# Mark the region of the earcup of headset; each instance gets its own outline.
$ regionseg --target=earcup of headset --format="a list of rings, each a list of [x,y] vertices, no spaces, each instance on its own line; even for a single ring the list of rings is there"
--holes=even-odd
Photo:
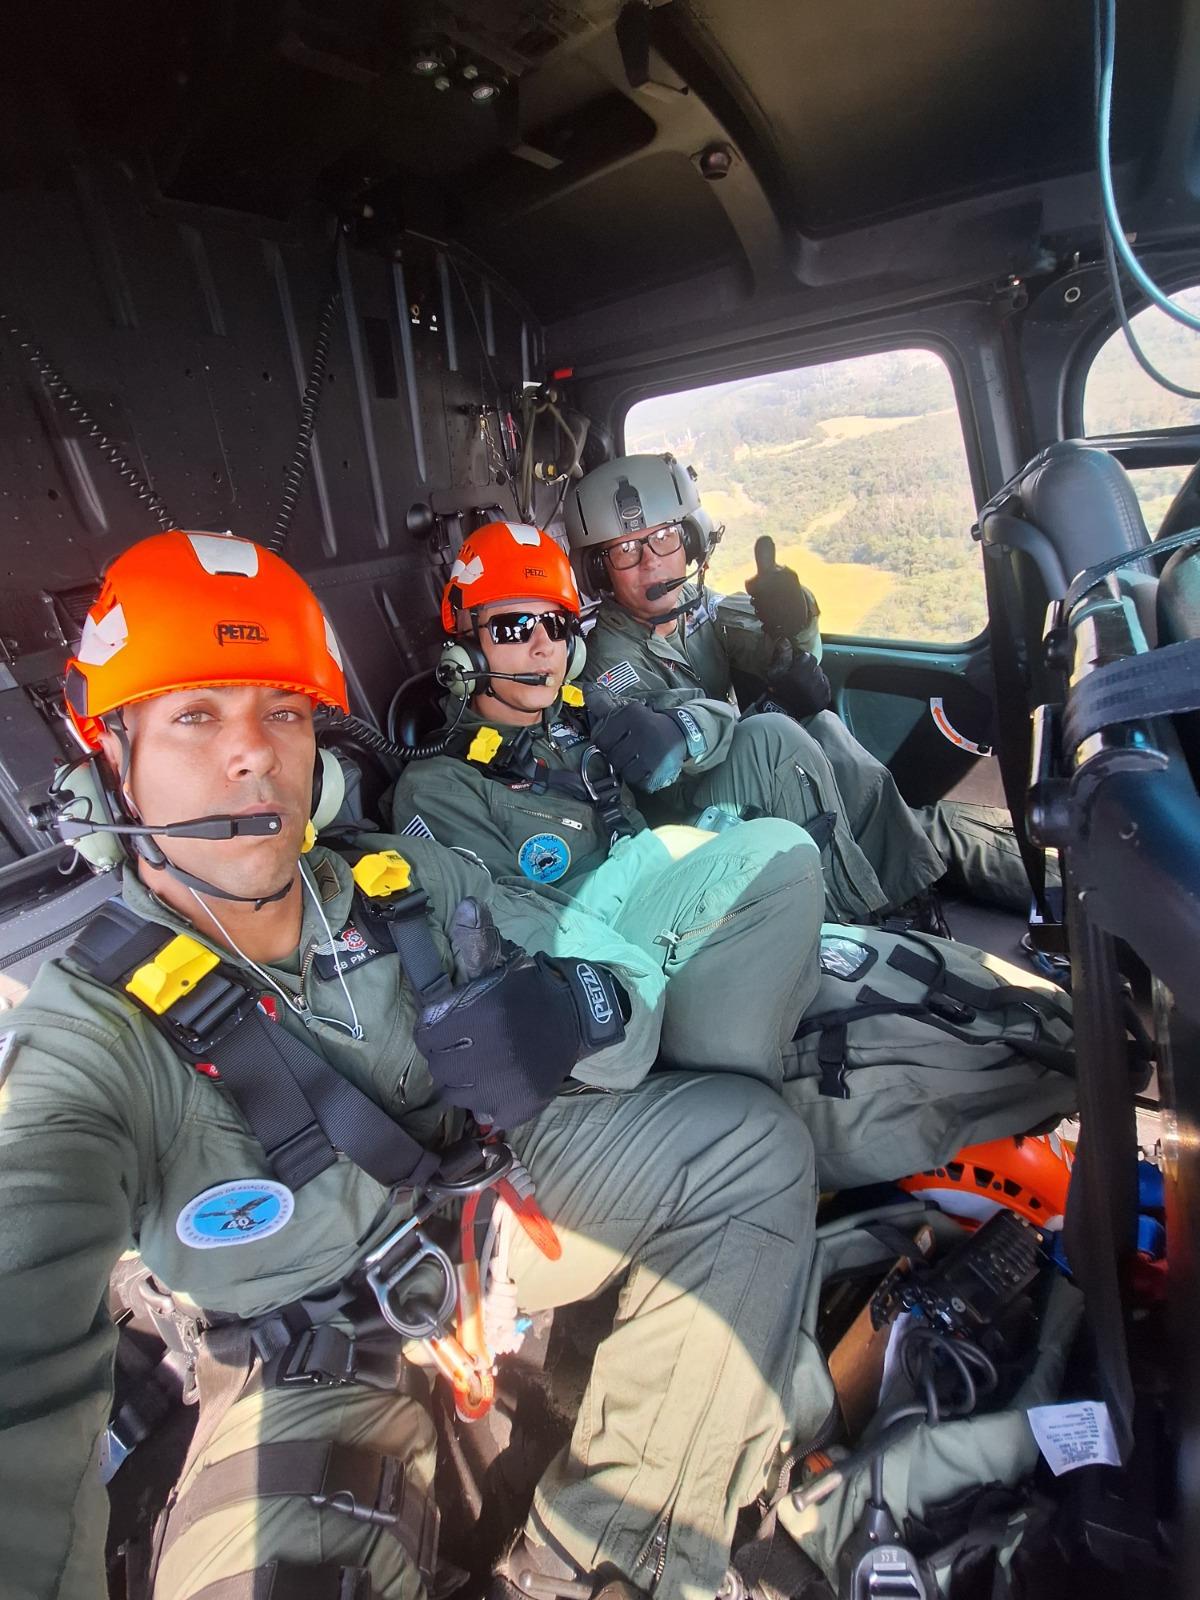
[[[685,516],[681,521],[685,556],[688,564],[701,564],[708,553],[708,540],[709,528],[694,516]]]
[[[436,681],[454,698],[467,699],[486,686],[487,662],[481,648],[469,639],[461,637],[444,645],[435,672]]]
[[[611,587],[608,574],[608,565],[601,551],[597,549],[586,549],[583,558],[583,574],[585,587],[589,593],[601,595],[609,592]]]
[[[51,790],[60,802],[63,814],[80,820],[116,822],[130,820],[110,777],[103,757],[97,754],[74,762],[57,769]],[[71,841],[77,853],[97,872],[111,871],[130,856],[119,835],[102,831]]]
[[[586,664],[586,643],[581,633],[576,627],[572,632],[571,640],[569,644],[567,665],[564,682],[573,682],[581,675]]]
[[[318,746],[314,777],[310,815],[314,832],[318,834],[332,823],[340,810],[346,794],[345,775],[336,755],[330,750]]]

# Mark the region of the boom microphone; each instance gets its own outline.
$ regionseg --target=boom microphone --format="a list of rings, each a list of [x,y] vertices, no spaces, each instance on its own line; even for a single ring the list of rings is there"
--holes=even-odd
[[[487,668],[473,669],[461,667],[457,663],[443,675],[440,666],[435,673],[437,680],[442,687],[450,687],[453,680],[461,678],[479,679],[483,678],[504,680],[532,686],[545,686],[550,680],[549,674],[522,673],[504,673]]]
[[[687,573],[675,579],[657,582],[648,586],[645,591],[645,597],[651,601],[657,601],[680,587],[688,581]]]
[[[276,813],[245,815],[220,814],[163,825],[127,824],[98,819],[94,821],[64,815],[52,804],[31,807],[30,815],[35,825],[44,831],[53,828],[65,842],[100,832],[139,837],[161,836],[224,840],[244,836],[269,836],[278,834],[282,827],[282,817]]]

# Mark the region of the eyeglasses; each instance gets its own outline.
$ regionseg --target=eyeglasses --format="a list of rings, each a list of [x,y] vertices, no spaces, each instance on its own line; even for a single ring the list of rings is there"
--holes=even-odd
[[[494,643],[507,645],[528,643],[539,623],[544,627],[548,637],[553,642],[561,642],[570,638],[574,618],[562,611],[548,611],[541,613],[514,611],[495,614],[482,623],[488,630]]]
[[[683,527],[676,522],[656,529],[638,537],[622,540],[603,549],[601,553],[614,569],[621,570],[634,568],[640,564],[647,546],[658,556],[667,556],[679,550],[683,543]]]

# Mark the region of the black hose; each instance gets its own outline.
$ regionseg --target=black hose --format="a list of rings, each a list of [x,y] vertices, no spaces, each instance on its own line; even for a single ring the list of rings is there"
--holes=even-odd
[[[285,547],[292,518],[310,463],[315,424],[325,377],[332,335],[334,317],[341,292],[338,277],[339,243],[334,250],[330,284],[317,312],[314,338],[307,380],[300,402],[300,427],[293,453],[285,474],[280,499],[280,508],[271,534],[265,542],[266,548],[280,555]]]
[[[180,526],[151,484],[118,443],[111,438],[39,345],[33,342],[7,312],[0,310],[0,325],[37,372],[47,392],[81,427],[85,435],[141,503],[147,506],[163,531]]]

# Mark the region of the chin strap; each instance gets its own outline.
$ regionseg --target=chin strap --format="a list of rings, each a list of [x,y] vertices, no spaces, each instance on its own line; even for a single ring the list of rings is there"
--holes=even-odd
[[[263,896],[249,896],[237,894],[219,887],[179,867],[150,841],[134,840],[134,848],[138,856],[154,869],[163,871],[188,888],[202,895],[245,904],[252,904],[255,910],[284,898],[291,890],[295,881],[292,877],[279,889]]]

